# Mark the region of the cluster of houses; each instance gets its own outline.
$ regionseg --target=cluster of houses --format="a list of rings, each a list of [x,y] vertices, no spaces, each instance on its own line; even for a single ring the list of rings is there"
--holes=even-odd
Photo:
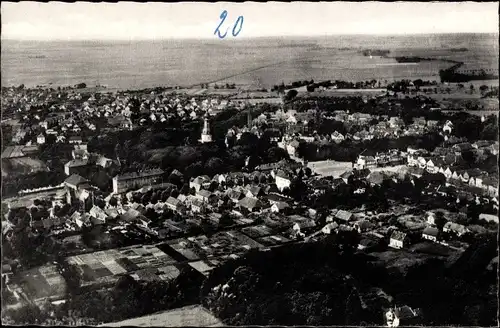
[[[72,159],[64,164],[64,171],[67,176],[75,173],[85,175],[85,170],[92,166],[99,166],[103,168],[109,168],[113,166],[118,167],[120,161],[111,159],[97,153],[91,153],[88,151],[87,144],[77,143],[79,144],[74,144],[72,152]]]
[[[472,144],[466,142],[456,144],[447,148],[437,148],[431,153],[426,150],[407,148],[407,166],[413,168],[412,174],[417,175],[422,174],[424,170],[432,174],[440,173],[444,175],[448,183],[457,187],[463,187],[468,186],[474,188],[479,193],[483,193],[493,197],[498,197],[498,175],[490,174],[477,168],[469,168],[462,156],[465,152],[475,153],[477,155],[498,155],[498,143],[487,141],[478,141]]]
[[[406,153],[396,149],[392,149],[386,152],[378,152],[374,155],[366,155],[360,154],[357,159],[355,163],[353,163],[353,167],[359,169],[381,167],[401,165],[406,163]]]
[[[91,135],[98,130],[131,130],[137,124],[142,125],[157,122],[164,122],[173,117],[179,117],[184,120],[194,120],[204,116],[205,114],[214,115],[235,104],[228,100],[215,98],[201,100],[180,95],[170,96],[166,92],[160,93],[143,94],[139,96],[124,92],[92,94],[86,97],[74,90],[67,92],[52,90],[39,90],[34,94],[29,90],[27,94],[10,91],[7,103],[14,108],[13,112],[20,117],[20,123],[13,132],[12,142],[18,144],[27,142],[31,143],[44,144],[52,137],[56,143],[81,143],[85,141],[85,135]],[[136,122],[132,117],[133,112],[139,115]],[[46,108],[36,110],[32,108]]]

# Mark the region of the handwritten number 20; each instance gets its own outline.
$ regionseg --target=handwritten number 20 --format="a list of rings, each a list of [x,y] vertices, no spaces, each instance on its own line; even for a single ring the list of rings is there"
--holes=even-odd
[[[224,22],[228,14],[226,10],[225,10],[221,13],[220,17],[221,21],[217,27],[214,33],[214,35],[219,35],[217,36],[221,39],[225,38],[229,29],[230,28],[227,28],[225,33],[221,35],[220,28],[221,26]],[[234,25],[232,31],[232,35],[235,37],[239,34],[242,28],[244,19],[243,20],[243,16],[239,16]]]

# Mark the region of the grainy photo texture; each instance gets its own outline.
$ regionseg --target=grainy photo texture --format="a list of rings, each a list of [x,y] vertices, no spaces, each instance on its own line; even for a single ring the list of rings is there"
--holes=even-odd
[[[411,2],[175,3],[75,3],[1,2],[1,229],[1,316],[3,325],[92,326],[304,326],[498,326],[497,289],[499,56],[498,4],[494,2],[416,3]]]

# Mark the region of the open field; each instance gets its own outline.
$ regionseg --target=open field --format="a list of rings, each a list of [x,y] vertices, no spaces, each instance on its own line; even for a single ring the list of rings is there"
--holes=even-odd
[[[191,40],[114,42],[27,42],[8,40],[4,42],[2,49],[2,86],[26,84],[26,86],[45,85],[52,83],[51,87],[62,85],[73,85],[84,82],[90,85],[102,84],[108,87],[107,91],[118,89],[138,89],[161,86],[195,86],[204,83],[233,84],[269,88],[282,82],[288,84],[294,81],[312,79],[316,81],[336,79],[349,81],[384,80],[407,78],[416,79],[437,76],[439,69],[447,68],[452,64],[441,60],[425,61],[415,64],[397,64],[394,58],[387,58],[363,56],[360,50],[384,48],[391,51],[390,56],[404,55],[431,57],[465,62],[470,67],[498,69],[498,47],[497,36],[493,34],[458,35],[411,35],[387,37],[383,36],[337,36],[306,38],[262,38],[250,40],[236,39],[223,42]],[[461,47],[466,42],[468,50],[464,52],[452,52],[451,48]],[[350,49],[342,48],[349,43]],[[81,58],[77,62],[72,58]]]
[[[126,320],[118,322],[103,324],[98,327],[115,327],[128,326],[151,327],[217,327],[224,326],[220,320],[216,318],[207,310],[200,305],[193,305],[157,313],[141,317]]]
[[[332,176],[336,178],[346,171],[352,169],[352,163],[348,162],[340,162],[329,160],[325,160],[327,161],[322,161],[310,162],[306,165],[314,172],[322,176]]]
[[[274,104],[278,104],[282,103],[282,99],[278,97],[273,97],[275,98],[248,98],[250,99],[244,98],[236,98],[232,99],[233,101],[246,103],[247,102],[251,104],[264,103]]]
[[[481,111],[483,110],[479,110],[477,111],[464,111],[467,113],[472,115],[483,116],[495,115],[497,116],[499,115],[499,111],[497,110],[489,110]],[[459,112],[461,111],[455,110],[444,110],[443,112],[448,113]]]

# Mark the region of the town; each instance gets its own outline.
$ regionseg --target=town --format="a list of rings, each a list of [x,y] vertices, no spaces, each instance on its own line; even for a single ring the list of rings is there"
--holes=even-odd
[[[264,252],[286,245],[313,243],[340,235],[358,252],[372,254],[387,265],[404,259],[409,262],[438,258],[452,266],[471,256],[479,241],[495,242],[498,225],[498,115],[476,115],[463,111],[447,111],[440,102],[423,94],[404,96],[390,88],[375,93],[371,90],[348,96],[323,96],[289,90],[257,91],[268,96],[248,98],[212,93],[190,95],[175,89],[160,88],[137,91],[95,92],[83,85],[72,87],[2,88],[3,135],[2,168],[2,285],[2,307],[18,315],[27,306],[32,313],[62,312],[65,324],[93,324],[126,319],[129,313],[89,310],[83,295],[113,288],[129,278],[159,284],[188,278],[200,284],[215,269],[252,251]],[[496,273],[498,256],[492,255],[477,269]],[[419,315],[409,304],[397,304],[396,310],[387,314],[391,319],[404,311]],[[182,303],[188,292],[183,291],[178,302]]]

